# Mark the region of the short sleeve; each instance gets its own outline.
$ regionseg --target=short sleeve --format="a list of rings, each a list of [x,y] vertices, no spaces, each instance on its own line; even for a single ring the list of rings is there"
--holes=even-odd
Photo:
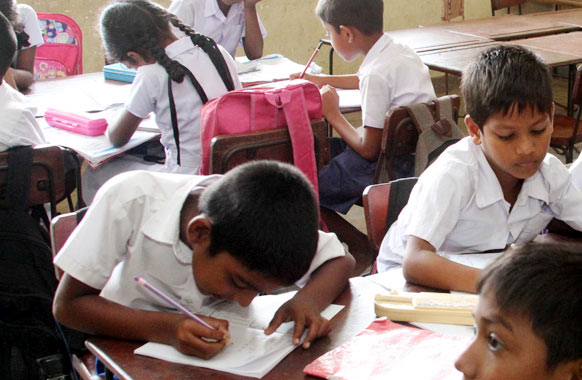
[[[345,256],[345,251],[343,246],[335,234],[319,231],[319,237],[317,251],[306,274],[299,280],[295,284],[300,287],[305,286],[309,279],[311,274],[324,263],[332,259]]]
[[[154,112],[157,99],[156,98],[161,92],[159,81],[157,81],[155,64],[140,67],[138,69],[130,91],[129,98],[126,104],[126,109],[135,116],[142,119],[148,117],[149,113]]]
[[[391,98],[390,89],[387,83],[387,79],[382,77],[381,75],[371,74],[361,78],[360,86],[362,101],[362,121],[364,126],[382,129],[384,126],[385,118],[392,100]]]
[[[452,176],[449,170],[440,170],[431,172],[436,175],[422,175],[411,193],[409,203],[410,207],[407,211],[408,215],[407,225],[404,231],[405,238],[412,235],[427,241],[437,250],[441,247],[450,232],[455,228],[463,207],[468,203],[471,190],[471,176]]]
[[[173,0],[171,4],[167,10],[175,15],[183,22],[187,25],[193,27],[195,20],[196,11],[195,13],[195,7],[192,1],[182,0]]]
[[[38,18],[36,13],[34,9],[28,5],[24,4],[18,4],[17,7],[22,23],[24,26],[24,32],[29,36],[29,40],[30,46],[26,48],[41,46],[44,42],[40,28]]]
[[[115,267],[124,257],[126,253],[126,248],[132,232],[132,226],[125,207],[117,199],[116,195],[121,189],[121,182],[114,180],[101,188],[79,226],[73,232],[55,258],[54,263],[60,268],[76,279],[96,289],[103,289]]]

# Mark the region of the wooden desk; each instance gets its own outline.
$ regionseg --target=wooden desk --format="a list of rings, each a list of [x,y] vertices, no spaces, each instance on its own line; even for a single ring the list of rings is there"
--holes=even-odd
[[[466,20],[458,22],[453,22],[430,27],[436,29],[442,29],[458,33],[487,38],[498,41],[503,41],[569,32],[581,29],[582,10],[565,10],[567,11],[546,12],[537,14],[525,15],[503,15],[478,19]]]
[[[478,54],[491,47],[501,44],[508,44],[506,43],[496,43],[479,44],[479,45],[439,50],[419,54],[422,60],[429,68],[433,70],[460,76],[464,68],[469,64],[474,61]],[[567,65],[579,62],[582,62],[582,56],[573,55],[569,53],[528,46],[532,51],[540,56],[546,63],[550,67],[555,67]]]
[[[443,49],[460,46],[464,46],[475,45],[483,43],[491,42],[492,40],[488,38],[472,35],[458,33],[438,27],[437,28],[428,26],[430,27],[421,27],[395,30],[387,32],[390,37],[399,42],[407,45],[413,49],[417,53]]]
[[[318,357],[335,348],[355,335],[371,323],[375,317],[374,306],[374,296],[378,293],[387,292],[382,287],[363,277],[350,278],[349,287],[336,299],[335,303],[347,306],[331,321],[333,329],[329,336],[319,339],[313,343],[310,349],[297,348],[264,377],[264,379],[315,379],[315,377],[304,375],[302,371],[305,366]],[[92,338],[87,341],[86,345],[93,354],[105,363],[110,370],[122,380],[135,379],[213,379],[248,379],[245,377],[203,368],[173,363],[148,357],[133,354],[133,350],[144,343],[104,338]],[[91,365],[91,358],[88,356],[83,358],[87,365]]]

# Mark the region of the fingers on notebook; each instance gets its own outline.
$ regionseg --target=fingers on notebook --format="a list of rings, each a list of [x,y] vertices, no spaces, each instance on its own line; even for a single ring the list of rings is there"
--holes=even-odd
[[[295,344],[299,344],[300,339],[303,334],[305,329],[307,328],[307,334],[302,344],[303,349],[308,349],[313,341],[318,338],[327,335],[331,330],[331,326],[329,320],[318,315],[316,316],[303,319],[300,324],[296,319],[295,326],[293,336],[293,340]]]

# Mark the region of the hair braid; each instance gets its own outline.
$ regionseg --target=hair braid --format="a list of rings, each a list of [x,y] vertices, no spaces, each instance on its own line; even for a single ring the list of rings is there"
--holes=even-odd
[[[156,39],[150,35],[143,35],[138,38],[138,40],[141,46],[164,68],[172,80],[179,83],[183,81],[185,75],[185,71],[182,65],[178,62],[169,58],[162,47],[158,44]]]

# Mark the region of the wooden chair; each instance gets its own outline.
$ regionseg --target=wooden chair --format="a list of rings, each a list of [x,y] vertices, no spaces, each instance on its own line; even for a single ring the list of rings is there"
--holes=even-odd
[[[443,0],[443,13],[441,17],[443,21],[448,22],[455,18],[460,17],[464,20],[464,0]]]
[[[554,115],[554,129],[551,137],[550,146],[557,150],[560,154],[564,154],[565,156],[566,163],[571,163],[573,160],[573,155],[574,145],[577,143],[582,142],[582,129],[580,128],[580,124],[582,109],[582,65],[577,68],[571,99],[572,105],[577,107],[576,117],[572,118],[564,115]]]
[[[387,183],[395,178],[393,167],[394,158],[398,156],[403,156],[415,153],[417,140],[419,135],[416,127],[409,114],[407,109],[403,107],[400,107],[390,110],[386,119],[382,139],[380,156],[379,156],[375,174],[375,183]],[[460,103],[460,97],[457,95],[449,95],[453,103],[454,111],[454,121],[458,122],[458,114]],[[436,115],[436,102],[432,101],[427,103],[430,106],[431,112]]]
[[[389,228],[397,219],[402,209],[407,203],[411,191],[417,181],[418,177],[411,177],[396,180],[386,183],[370,185],[366,187],[363,193],[363,200],[364,210],[368,239],[373,248],[378,250],[386,233]]]
[[[271,159],[289,163],[293,163],[293,153],[289,133],[286,128],[279,128],[270,130],[249,133],[217,136],[212,139],[210,149],[210,174],[222,174],[243,163],[254,160]],[[312,122],[317,169],[319,169],[330,161],[330,154],[327,133],[327,124],[322,120]]]
[[[510,11],[512,5],[513,6],[517,5],[518,7],[518,11],[521,16],[522,12],[521,5],[522,4],[526,2],[526,0],[491,0],[492,16],[495,16],[495,11],[503,8],[507,8],[507,12],[509,15]]]
[[[29,190],[28,207],[46,204],[50,204],[51,214],[53,216],[57,215],[56,206],[60,201],[67,199],[69,208],[72,212],[75,208],[71,195],[74,190],[77,190],[78,200],[76,208],[84,207],[81,191],[81,185],[80,163],[75,153],[70,149],[55,145],[46,144],[33,147],[33,156],[31,176],[31,182]],[[8,170],[8,153],[3,151],[0,155],[0,207],[6,200],[6,181]]]

